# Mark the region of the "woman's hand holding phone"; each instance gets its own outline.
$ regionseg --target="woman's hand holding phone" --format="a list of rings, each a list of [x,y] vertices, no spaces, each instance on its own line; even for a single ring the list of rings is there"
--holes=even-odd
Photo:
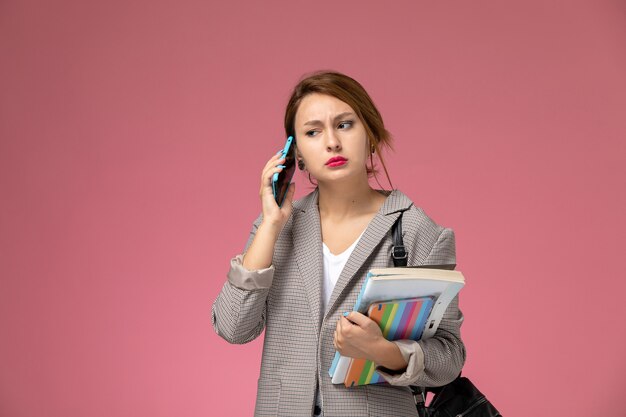
[[[263,215],[263,223],[277,227],[279,232],[291,214],[293,197],[295,190],[295,184],[291,183],[287,192],[284,203],[279,208],[275,198],[272,186],[272,179],[275,174],[279,173],[284,169],[281,164],[285,162],[285,158],[282,157],[282,150],[267,161],[262,173],[260,193]]]
[[[262,205],[263,220],[256,232],[254,239],[247,252],[244,254],[243,263],[244,268],[251,270],[255,270],[267,268],[271,265],[272,258],[276,241],[280,232],[290,216],[292,209],[292,202],[295,191],[295,183],[291,183],[288,190],[284,201],[281,208],[277,205],[272,186],[272,179],[275,173],[280,173],[283,169],[281,165],[284,161],[281,151],[270,159],[263,168],[261,178],[260,197]]]

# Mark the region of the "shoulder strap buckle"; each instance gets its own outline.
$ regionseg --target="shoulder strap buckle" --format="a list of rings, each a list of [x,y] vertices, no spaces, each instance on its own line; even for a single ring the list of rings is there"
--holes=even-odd
[[[408,255],[405,249],[405,246],[401,245],[393,245],[392,248],[391,252],[393,259],[398,260],[403,259],[407,259]]]

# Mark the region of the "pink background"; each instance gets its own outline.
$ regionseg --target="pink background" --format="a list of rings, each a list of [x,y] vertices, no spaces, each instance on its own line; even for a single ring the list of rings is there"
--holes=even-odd
[[[241,251],[260,208],[257,193],[261,166],[283,144],[282,116],[290,90],[304,72],[332,68],[356,77],[372,95],[395,138],[396,153],[387,154],[392,181],[439,223],[456,230],[458,263],[468,280],[461,301],[468,358],[465,371],[506,416],[617,415],[625,411],[626,363],[624,247],[626,200],[626,5],[618,0],[552,1],[393,2],[331,1],[301,2],[121,1],[105,2],[4,0],[0,7],[0,416],[100,417],[252,415],[263,339],[232,347],[213,333],[209,310],[225,279],[230,257]],[[298,198],[310,190],[303,178],[296,176]]]

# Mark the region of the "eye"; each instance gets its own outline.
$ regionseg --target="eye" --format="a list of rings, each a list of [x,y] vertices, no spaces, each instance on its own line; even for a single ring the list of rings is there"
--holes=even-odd
[[[338,126],[339,129],[343,129],[342,128],[346,129],[352,126],[353,125],[353,121],[342,121]]]
[[[305,133],[305,135],[311,137],[315,136],[316,132],[317,134],[318,132],[314,130],[310,130]]]

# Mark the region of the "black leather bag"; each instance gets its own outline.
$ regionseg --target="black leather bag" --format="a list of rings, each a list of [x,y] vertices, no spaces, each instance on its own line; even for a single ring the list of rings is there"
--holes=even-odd
[[[419,417],[502,417],[498,411],[487,399],[473,384],[468,378],[459,376],[452,382],[442,387],[431,389],[427,389],[428,392],[435,392],[435,396],[427,408],[424,403],[425,398],[424,391],[419,387],[411,386],[416,402]]]
[[[425,389],[417,386],[409,386],[413,393],[419,417],[503,417],[487,399],[473,384],[469,379],[459,375],[455,380],[445,386]],[[395,267],[406,267],[408,255],[403,245],[402,232],[402,214],[393,226],[392,233],[393,239],[392,256]],[[427,391],[435,394],[428,407],[424,406]],[[440,265],[429,267],[454,268],[456,265]]]

